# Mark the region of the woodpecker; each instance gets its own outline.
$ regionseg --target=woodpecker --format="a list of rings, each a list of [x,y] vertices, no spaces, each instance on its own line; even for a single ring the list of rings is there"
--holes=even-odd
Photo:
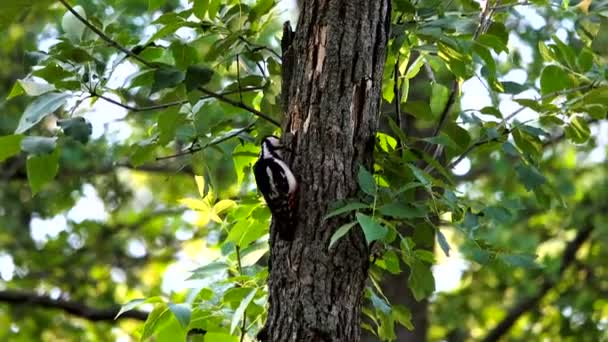
[[[279,238],[289,241],[293,241],[295,225],[294,221],[295,201],[295,197],[298,186],[296,178],[291,170],[282,159],[282,152],[285,148],[280,142],[278,137],[274,136],[267,136],[262,141],[260,154],[258,159],[253,168],[257,187],[262,194],[273,216],[279,234]]]

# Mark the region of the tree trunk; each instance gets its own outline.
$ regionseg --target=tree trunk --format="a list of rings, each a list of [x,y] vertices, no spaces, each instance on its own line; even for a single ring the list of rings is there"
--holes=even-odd
[[[390,27],[390,0],[310,0],[303,2],[296,32],[292,35],[289,29],[284,35],[283,91],[286,119],[283,129],[284,138],[292,150],[291,165],[300,182],[295,240],[291,243],[277,239],[274,223],[271,229],[271,250],[269,284],[269,309],[267,322],[259,337],[266,341],[342,341],[355,342],[360,340],[360,310],[369,261],[369,252],[360,228],[356,228],[329,250],[329,241],[336,228],[349,221],[342,219],[322,220],[329,207],[335,201],[355,196],[358,188],[356,178],[359,165],[371,167],[375,133],[379,114],[385,53]]]

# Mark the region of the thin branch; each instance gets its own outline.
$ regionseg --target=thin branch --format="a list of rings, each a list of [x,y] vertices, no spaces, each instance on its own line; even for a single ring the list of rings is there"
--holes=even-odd
[[[34,306],[45,308],[62,310],[70,314],[92,321],[113,321],[116,315],[120,311],[120,306],[116,305],[106,308],[99,308],[91,307],[79,302],[62,299],[54,299],[49,296],[41,295],[35,293],[11,290],[0,291],[0,301],[14,305],[20,305],[27,308]],[[145,311],[131,310],[124,313],[116,319],[119,320],[128,318],[143,321],[145,321],[148,315]]]
[[[587,222],[585,226],[579,231],[574,239],[568,243],[564,251],[557,277],[553,278],[549,276],[544,279],[537,294],[522,301],[510,309],[507,315],[492,329],[488,333],[481,341],[484,342],[498,341],[501,337],[505,335],[521,316],[535,307],[543,298],[546,294],[558,284],[559,280],[564,274],[566,270],[576,259],[576,254],[580,248],[587,240],[593,231],[594,227],[591,222]]]
[[[172,155],[164,156],[160,157],[156,157],[156,161],[170,159],[178,157],[195,153],[203,150],[209,147],[211,147],[238,136],[239,135],[252,129],[256,122],[252,122],[246,126],[233,132],[222,137],[214,140],[205,145],[196,147],[192,146],[189,148]]]
[[[146,66],[152,69],[158,68],[155,64],[144,59],[132,51],[121,45],[108,36],[102,31],[88,21],[77,12],[64,0],[59,0],[75,17],[99,36],[104,41]],[[280,123],[257,110],[241,102],[235,101],[224,96],[224,95],[216,93],[201,86],[198,89],[211,97],[248,111],[255,115],[268,121],[280,128]]]
[[[117,49],[143,64],[151,68],[155,68],[154,64],[144,59],[130,50],[123,46],[118,43],[108,36],[106,34],[83,17],[72,7],[64,0],[59,0],[68,11],[72,13],[75,17],[96,34],[103,40],[113,47]]]
[[[244,109],[257,116],[264,119],[269,122],[278,127],[280,127],[280,123],[272,118],[249,106],[241,102],[233,100],[224,96],[224,95],[213,92],[201,86],[200,85],[197,89],[213,98],[215,98],[231,105],[238,108]]]
[[[113,99],[95,92],[91,92],[91,96],[100,98],[106,101],[123,108],[129,110],[133,112],[141,112],[157,110],[165,109],[171,107],[185,104],[190,101],[186,99],[177,101],[170,102],[163,104],[149,106],[143,107],[135,107],[125,104]],[[224,95],[229,95],[237,93],[244,92],[255,91],[263,89],[265,87],[248,87],[238,90],[234,90],[221,93],[219,94]],[[213,97],[207,95],[200,98],[202,100],[207,99]]]
[[[469,154],[474,150],[486,144],[497,141],[500,137],[497,138],[487,139],[479,141],[470,146],[455,160],[450,163],[447,168],[451,169],[463,160]],[[583,90],[591,89],[595,87],[594,82],[583,86],[554,92],[546,94],[535,100],[535,101],[540,102],[552,97],[565,95]],[[506,117],[503,120],[496,128],[506,127],[507,122],[523,111],[523,110],[528,107],[522,106],[514,111]],[[564,132],[543,142],[543,148],[554,144],[564,139],[565,137],[565,132]],[[501,136],[501,137],[510,134],[511,130],[505,129]],[[592,124],[598,121],[597,119],[592,119],[587,121],[587,124]]]

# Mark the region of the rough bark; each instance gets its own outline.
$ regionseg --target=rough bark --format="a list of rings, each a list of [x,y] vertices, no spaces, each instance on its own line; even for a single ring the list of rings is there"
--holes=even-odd
[[[360,341],[360,310],[369,261],[369,252],[361,230],[355,229],[329,250],[329,239],[338,226],[345,223],[344,219],[322,220],[329,206],[338,200],[354,196],[357,191],[356,173],[360,165],[371,166],[374,139],[379,113],[385,53],[390,27],[390,0],[311,0],[303,2],[297,28],[292,41],[284,42],[284,74],[283,91],[286,120],[283,126],[285,140],[293,152],[289,159],[300,183],[295,241],[291,243],[277,239],[274,224],[271,228],[271,251],[269,285],[269,310],[267,322],[259,337],[267,341]]]

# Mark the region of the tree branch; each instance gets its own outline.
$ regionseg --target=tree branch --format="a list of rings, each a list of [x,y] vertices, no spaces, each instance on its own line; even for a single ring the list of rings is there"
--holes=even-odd
[[[59,0],[63,5],[70,12],[81,22],[95,33],[103,40],[113,47],[114,47],[144,65],[152,69],[158,68],[155,64],[144,59],[137,54],[116,42],[102,31],[83,17],[76,11],[64,0]],[[209,96],[234,106],[248,111],[255,115],[268,121],[278,127],[280,127],[280,123],[257,110],[241,102],[235,101],[220,94],[216,93],[199,85],[198,89]]]
[[[121,103],[121,102],[108,97],[97,93],[94,91],[89,94],[93,97],[97,97],[120,107],[129,110],[133,112],[142,112],[156,110],[165,109],[174,106],[182,105],[187,103],[190,101],[187,99],[176,101],[170,102],[163,104],[149,106],[143,107],[136,107]],[[263,89],[263,87],[250,87],[221,93],[217,95],[228,95],[243,92],[254,91]],[[201,100],[211,98],[213,97],[208,95],[200,98]]]
[[[13,305],[22,305],[27,307],[36,306],[44,308],[62,310],[70,314],[92,321],[113,321],[116,315],[120,311],[120,306],[116,305],[106,308],[97,308],[88,306],[83,303],[61,299],[54,299],[48,296],[28,292],[11,290],[0,291],[0,302],[4,302]],[[124,313],[115,320],[130,318],[141,321],[145,321],[149,313],[138,310],[131,310]]]
[[[233,132],[229,133],[222,137],[213,140],[205,145],[196,147],[192,146],[189,148],[172,155],[164,156],[160,157],[156,157],[157,161],[169,159],[191,154],[201,151],[209,147],[211,147],[238,136],[243,133],[252,129],[256,122],[253,122],[242,128],[237,130],[233,130]]]
[[[574,239],[568,243],[563,254],[560,268],[555,278],[548,276],[544,279],[540,290],[537,294],[522,301],[518,304],[511,308],[505,318],[496,325],[481,341],[486,342],[498,341],[501,337],[505,335],[521,316],[535,307],[550,290],[555,287],[559,279],[564,275],[565,271],[576,259],[576,253],[589,237],[594,228],[592,222],[587,222],[585,226],[579,231]]]

